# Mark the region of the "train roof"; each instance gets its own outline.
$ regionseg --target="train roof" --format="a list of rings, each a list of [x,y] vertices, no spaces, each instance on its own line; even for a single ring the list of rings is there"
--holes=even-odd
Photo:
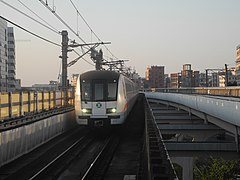
[[[118,79],[120,75],[120,74],[114,71],[102,71],[92,70],[94,71],[89,71],[84,73],[80,75],[81,79],[110,79],[108,80],[114,79]]]

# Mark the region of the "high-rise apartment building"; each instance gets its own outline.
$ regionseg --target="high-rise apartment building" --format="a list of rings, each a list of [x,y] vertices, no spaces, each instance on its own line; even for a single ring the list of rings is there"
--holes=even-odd
[[[8,47],[7,34],[7,22],[3,20],[0,17],[0,92],[4,92],[7,91],[8,77],[8,68],[7,64],[8,60],[8,50],[7,45]]]
[[[237,85],[240,85],[240,46],[239,44],[236,48],[236,79]]]
[[[14,32],[13,27],[7,27],[7,22],[4,20],[0,19],[0,92],[6,92],[15,91],[16,89],[20,89],[20,80],[16,80],[16,69],[15,64],[16,66],[15,57],[15,45]]]
[[[198,71],[193,71],[193,82],[192,87],[199,87],[200,85],[200,72]]]
[[[183,66],[183,70],[181,72],[182,79],[182,83],[181,87],[192,87],[193,85],[193,70],[191,68],[191,64],[184,64]]]
[[[164,66],[150,66],[152,67],[147,67],[146,74],[146,78],[148,85],[149,88],[164,88]]]
[[[15,64],[16,66],[15,57],[15,43],[13,27],[9,27],[7,28],[8,32],[8,63],[8,91],[15,91],[16,89],[16,71]]]

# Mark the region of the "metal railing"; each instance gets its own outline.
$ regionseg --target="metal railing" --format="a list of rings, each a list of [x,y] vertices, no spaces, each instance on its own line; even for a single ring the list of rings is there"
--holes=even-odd
[[[0,120],[2,121],[6,119],[23,116],[31,113],[45,111],[50,110],[56,108],[64,107],[64,91],[58,90],[56,91],[28,91],[12,92],[0,93]],[[74,106],[74,90],[69,88],[68,93],[68,105],[70,106]]]
[[[144,146],[142,151],[142,155],[141,166],[142,166],[141,170],[138,174],[139,178],[137,179],[146,179],[150,180],[161,179],[178,180],[178,178],[175,171],[164,143],[163,140],[162,136],[158,128],[157,127],[156,121],[152,111],[151,110],[148,102],[145,98],[144,100],[145,112],[145,118],[144,139]]]

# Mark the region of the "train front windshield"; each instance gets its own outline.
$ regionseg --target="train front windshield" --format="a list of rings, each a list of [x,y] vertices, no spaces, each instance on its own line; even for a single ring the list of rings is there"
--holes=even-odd
[[[81,97],[82,101],[116,101],[117,99],[117,80],[81,80]]]

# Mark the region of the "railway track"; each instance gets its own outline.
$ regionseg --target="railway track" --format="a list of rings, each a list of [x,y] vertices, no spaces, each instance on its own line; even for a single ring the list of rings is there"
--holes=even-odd
[[[118,145],[119,145],[120,140],[120,136],[118,135],[112,135],[106,142],[101,150],[94,159],[87,170],[81,178],[83,180],[98,180],[103,179],[107,170]]]
[[[82,137],[86,136],[88,132],[84,129],[80,128],[76,128],[53,139],[25,155],[6,165],[0,168],[0,179],[30,179],[33,175],[33,174],[37,172],[45,166],[50,162],[52,161],[64,151],[68,148],[81,137]]]
[[[72,145],[59,155],[47,164],[41,169],[35,173],[32,177],[29,178],[29,180],[48,179],[56,179],[63,170],[65,170],[78,154],[82,151],[90,144],[91,144],[94,139],[93,137],[88,137],[88,135],[85,135],[78,140],[73,143]]]
[[[43,147],[37,148],[36,152],[32,152],[12,163],[4,167],[0,167],[0,179],[29,179],[33,180],[44,179],[56,179],[60,180],[73,179],[80,179],[84,180],[89,179],[93,180],[98,179],[124,179],[125,176],[137,176],[139,165],[141,146],[142,148],[142,131],[141,129],[142,125],[143,110],[137,107],[142,105],[139,103],[135,109],[135,113],[130,114],[128,122],[121,131],[114,131],[110,133],[102,133],[89,132],[84,129],[78,128],[77,132],[72,132],[66,135],[62,135],[56,141],[50,142],[50,145],[43,145]],[[140,112],[142,113],[136,113],[136,111]]]
[[[63,136],[63,140],[58,140],[58,143],[53,143],[54,145],[43,153],[37,158],[29,157],[30,158],[25,157],[26,165],[25,167],[24,164],[21,168],[11,167],[9,166],[4,169],[12,169],[5,178],[0,178],[1,179],[26,179],[30,180],[65,179],[70,176],[73,179],[91,179],[96,179],[103,176],[106,171],[119,142],[121,136],[107,133],[101,134],[95,134],[91,132],[87,132],[82,134],[80,138],[76,138],[76,136],[79,136],[79,132],[75,132],[77,133],[72,134],[67,138]],[[69,144],[68,142],[68,146],[63,145],[72,138],[76,139]],[[60,150],[57,153],[55,149],[60,147],[61,145],[65,147],[61,149],[61,153]],[[2,173],[7,173],[3,171],[0,171]],[[34,155],[29,155],[30,156],[36,156]]]
[[[40,170],[28,180],[51,179],[69,179],[65,177],[71,176],[71,179],[80,179],[84,180],[89,179],[101,179],[106,171],[108,167],[108,165],[111,161],[111,154],[113,155],[118,144],[119,137],[105,135],[107,136],[100,136],[102,137],[90,136],[83,137],[77,141],[56,158]],[[72,167],[75,171],[73,172],[71,171]]]

